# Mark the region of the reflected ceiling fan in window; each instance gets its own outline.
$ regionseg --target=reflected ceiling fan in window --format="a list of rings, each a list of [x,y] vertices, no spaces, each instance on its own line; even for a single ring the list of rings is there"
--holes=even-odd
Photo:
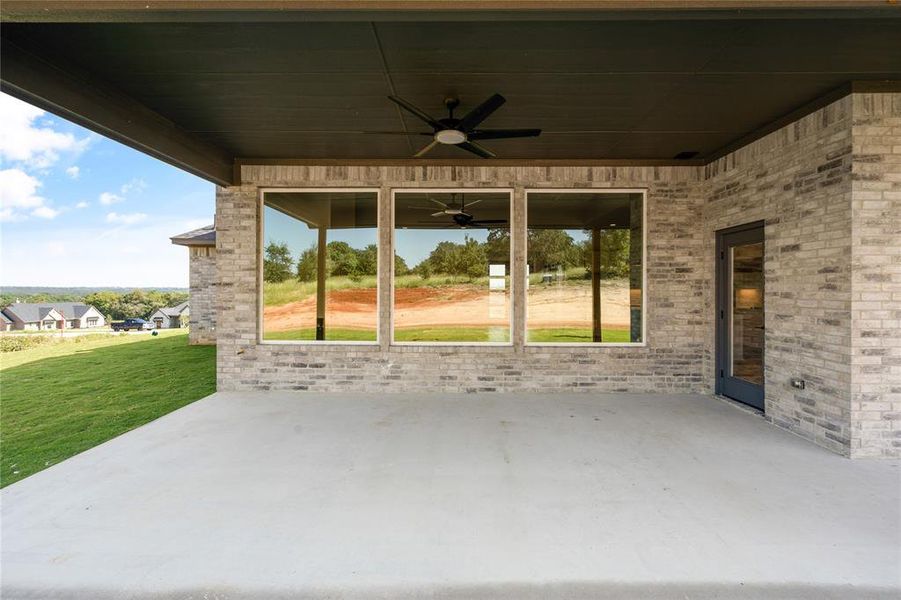
[[[501,94],[494,94],[484,102],[459,119],[454,117],[454,111],[459,104],[459,99],[452,97],[446,98],[444,103],[448,111],[448,117],[441,119],[435,119],[407,100],[394,96],[388,96],[388,98],[432,128],[433,132],[371,132],[398,135],[423,136],[431,136],[433,140],[413,156],[419,159],[440,144],[453,145],[483,158],[493,158],[497,156],[491,151],[476,142],[482,140],[533,137],[539,136],[542,129],[477,129],[479,125],[507,101]]]
[[[442,209],[431,214],[432,217],[451,216],[453,222],[462,228],[471,227],[481,227],[491,225],[505,224],[509,221],[501,219],[476,220],[471,213],[466,212],[467,206],[470,207],[482,201],[482,198],[471,202],[467,205],[465,202],[465,197],[461,195],[459,208],[455,208],[456,200],[456,194],[451,194],[451,205],[431,198],[427,199]],[[415,210],[435,210],[435,207],[409,206],[408,208]],[[420,223],[427,223],[431,224],[434,222],[428,221],[424,221]]]

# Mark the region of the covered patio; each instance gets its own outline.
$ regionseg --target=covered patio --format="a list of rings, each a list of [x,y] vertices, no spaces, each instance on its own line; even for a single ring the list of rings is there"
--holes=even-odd
[[[590,395],[314,394],[241,392],[216,394],[3,490],[3,598],[512,598],[895,598],[901,576],[900,465],[893,461],[850,461],[801,439],[728,402],[697,395],[594,394]]]

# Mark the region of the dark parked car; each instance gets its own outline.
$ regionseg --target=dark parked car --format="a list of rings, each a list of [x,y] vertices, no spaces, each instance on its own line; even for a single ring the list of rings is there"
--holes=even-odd
[[[127,331],[134,330],[138,331],[154,329],[154,324],[143,319],[137,318],[130,318],[123,321],[113,322],[111,324],[112,331]]]

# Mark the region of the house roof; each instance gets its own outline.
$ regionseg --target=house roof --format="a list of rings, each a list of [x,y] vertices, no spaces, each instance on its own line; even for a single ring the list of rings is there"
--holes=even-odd
[[[541,137],[485,141],[503,161],[538,164],[615,161],[667,164],[705,164],[799,110],[808,112],[851,92],[899,89],[901,74],[901,10],[885,1],[670,1],[452,2],[341,1],[331,2],[6,2],[2,4],[2,90],[224,186],[239,183],[241,164],[353,164],[491,164],[455,148],[442,146],[422,160],[411,157],[431,139],[429,127],[387,99],[388,94],[405,98],[438,119],[446,115],[442,100],[452,93],[460,98],[458,117],[498,91],[508,102],[485,121],[484,128],[542,128]]]
[[[80,318],[89,310],[94,307],[80,303],[62,302],[60,303],[16,303],[6,307],[3,312],[25,323],[41,321],[47,317],[51,312],[55,311],[55,317],[61,316],[67,320],[71,319]]]
[[[211,224],[207,226],[180,234],[169,238],[173,244],[185,246],[215,246],[216,238],[215,226]]]
[[[8,317],[7,317],[5,313],[1,312],[0,313],[0,322],[7,323],[12,323],[12,320]]]
[[[91,309],[94,307],[82,303],[62,302],[56,302],[49,304],[67,319],[80,318]]]
[[[158,309],[158,311],[169,317],[176,317],[181,315],[184,310],[188,308],[189,302],[186,301],[177,305],[173,307],[167,307]]]

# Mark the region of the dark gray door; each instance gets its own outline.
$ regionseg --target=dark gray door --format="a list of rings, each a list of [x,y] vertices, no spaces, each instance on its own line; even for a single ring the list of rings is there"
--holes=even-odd
[[[758,222],[717,232],[717,351],[717,392],[764,411],[765,310],[764,301],[764,230],[762,222]]]

